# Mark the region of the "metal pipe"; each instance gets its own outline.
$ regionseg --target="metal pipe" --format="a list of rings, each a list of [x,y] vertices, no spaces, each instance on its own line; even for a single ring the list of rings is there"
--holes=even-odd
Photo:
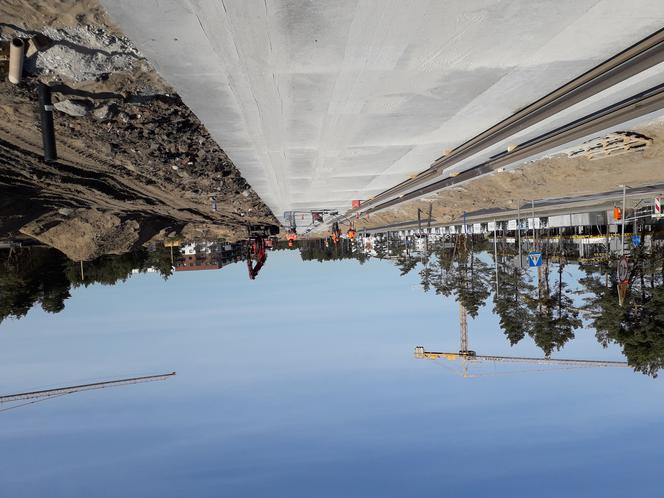
[[[54,107],[52,106],[51,91],[49,87],[43,83],[40,83],[38,88],[39,98],[39,106],[41,119],[44,159],[45,162],[52,162],[57,160],[57,154],[54,129],[53,114]]]
[[[13,38],[10,43],[9,64],[9,70],[8,79],[11,83],[16,84],[20,83],[22,78],[25,44],[23,40],[19,38]]]

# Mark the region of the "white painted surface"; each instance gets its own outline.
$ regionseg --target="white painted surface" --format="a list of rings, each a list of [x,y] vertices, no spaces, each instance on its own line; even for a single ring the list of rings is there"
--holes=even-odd
[[[664,3],[660,0],[449,0],[443,1],[405,0],[101,0],[111,15],[195,112],[258,193],[278,215],[291,208],[349,208],[352,199],[365,199],[425,168],[445,150],[459,144],[607,58],[660,28],[664,23]]]

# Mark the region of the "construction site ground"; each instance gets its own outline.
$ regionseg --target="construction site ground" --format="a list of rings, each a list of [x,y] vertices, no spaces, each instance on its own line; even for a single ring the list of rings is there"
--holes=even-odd
[[[176,234],[188,238],[214,237],[235,240],[245,237],[247,224],[278,222],[191,111],[111,22],[95,0],[7,0],[0,3],[0,38],[4,43],[16,36],[27,40],[39,34],[45,36],[49,47],[26,57],[23,83],[16,85],[0,81],[0,187],[4,193],[0,202],[0,238],[27,235],[59,249],[73,259],[86,260],[104,254],[121,253],[149,241]],[[50,84],[57,109],[54,115],[58,162],[44,163],[37,97],[38,82]]]

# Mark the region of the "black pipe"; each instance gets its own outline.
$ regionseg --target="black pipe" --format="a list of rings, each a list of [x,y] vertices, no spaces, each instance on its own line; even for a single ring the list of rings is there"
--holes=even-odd
[[[41,82],[38,88],[42,133],[43,143],[44,161],[48,163],[57,160],[57,154],[54,129],[53,110],[50,87]]]

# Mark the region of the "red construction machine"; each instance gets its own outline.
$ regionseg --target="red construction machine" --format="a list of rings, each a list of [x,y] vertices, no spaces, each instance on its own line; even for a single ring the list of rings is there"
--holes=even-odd
[[[272,241],[270,237],[279,234],[279,227],[274,225],[250,225],[248,228],[248,238],[246,244],[246,258],[249,276],[250,280],[255,280],[260,270],[264,265],[267,258],[266,250],[268,246],[272,246]]]

